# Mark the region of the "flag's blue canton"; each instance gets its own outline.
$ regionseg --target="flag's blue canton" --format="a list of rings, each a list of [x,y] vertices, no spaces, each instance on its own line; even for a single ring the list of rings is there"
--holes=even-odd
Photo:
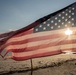
[[[34,28],[34,32],[46,31],[53,30],[60,29],[68,27],[74,27],[76,24],[75,20],[76,22],[76,16],[75,18],[76,12],[76,5],[73,5],[65,9],[51,17],[50,15],[50,19],[49,17],[46,21],[46,17],[42,19],[45,21],[43,22]]]

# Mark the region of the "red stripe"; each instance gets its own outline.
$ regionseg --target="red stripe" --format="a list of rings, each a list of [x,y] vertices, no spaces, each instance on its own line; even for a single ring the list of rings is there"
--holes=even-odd
[[[17,43],[17,45],[26,43],[31,42],[39,41],[43,40],[52,39],[64,37],[64,35],[56,34],[54,35],[50,35],[38,37],[31,38],[27,39],[25,38],[24,40],[12,42],[11,42],[6,45],[16,45]]]
[[[48,48],[49,47],[53,47],[54,46],[55,47],[56,46],[68,44],[70,44],[74,43],[72,44],[76,43],[76,40],[63,40],[59,42],[58,41],[56,42],[50,43],[50,41],[47,45],[46,43],[41,45],[31,47],[27,47],[19,49],[9,49],[9,51],[16,52],[22,52],[33,51],[39,49]]]
[[[26,60],[31,58],[35,58],[45,56],[49,56],[57,54],[60,54],[62,52],[59,50],[57,51],[48,52],[44,53],[41,53],[33,55],[23,57],[19,57],[13,56],[13,59],[18,61],[22,60]]]
[[[16,42],[21,42],[21,41],[23,42],[24,41],[28,40],[28,42],[32,42],[31,40],[33,40],[33,41],[45,40],[45,39],[54,39],[54,38],[61,37],[61,36],[65,36],[64,34],[61,34],[61,33],[56,33],[54,32],[54,34],[48,34],[48,33],[51,33],[47,31],[47,33],[44,32],[44,33],[39,32],[39,34],[38,33],[33,33],[33,35],[31,35],[30,37],[27,37],[27,35],[24,34],[24,39],[22,35],[21,38],[19,37],[18,39],[19,39],[19,41]],[[14,39],[11,39],[11,41],[16,41],[17,40],[17,37],[15,37],[15,38],[13,37]],[[33,37],[32,39],[31,37]],[[41,36],[41,35],[43,35]],[[22,40],[20,41],[20,40]],[[17,44],[19,44],[17,43]],[[30,34],[29,34],[30,35]],[[47,34],[48,34],[48,35]],[[38,36],[37,36],[38,35]],[[28,38],[29,38],[29,39]],[[16,39],[16,40],[15,39]],[[25,39],[25,40],[24,40]],[[30,41],[29,40],[30,40]]]

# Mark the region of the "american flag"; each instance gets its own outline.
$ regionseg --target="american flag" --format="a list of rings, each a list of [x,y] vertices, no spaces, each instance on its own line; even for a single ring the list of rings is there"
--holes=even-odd
[[[68,27],[69,28],[75,33],[76,29],[75,26],[76,28],[76,3],[74,3],[67,7],[54,13],[44,17],[35,22],[29,26],[22,29],[18,30],[14,32],[15,34],[6,41],[5,42],[5,43],[1,45],[1,49],[0,52],[2,56],[5,56],[7,53],[12,52],[12,59],[17,60],[24,60],[32,58],[40,57],[44,56],[48,56],[57,54],[62,53],[62,52],[67,50],[71,51],[75,51],[76,49],[76,36],[75,34],[70,36],[65,35],[65,33],[64,33]]]

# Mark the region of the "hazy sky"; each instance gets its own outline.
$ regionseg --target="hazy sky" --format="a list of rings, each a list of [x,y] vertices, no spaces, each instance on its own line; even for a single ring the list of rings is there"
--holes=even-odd
[[[38,19],[43,17],[47,15],[57,11],[75,2],[76,2],[76,0],[0,0],[0,33],[7,32],[11,30],[16,30],[24,27],[32,23]]]

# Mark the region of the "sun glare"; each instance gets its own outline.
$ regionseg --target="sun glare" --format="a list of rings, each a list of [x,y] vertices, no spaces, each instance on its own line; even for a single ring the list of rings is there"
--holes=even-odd
[[[65,32],[66,35],[71,35],[73,33],[71,29],[70,31],[69,27]]]

